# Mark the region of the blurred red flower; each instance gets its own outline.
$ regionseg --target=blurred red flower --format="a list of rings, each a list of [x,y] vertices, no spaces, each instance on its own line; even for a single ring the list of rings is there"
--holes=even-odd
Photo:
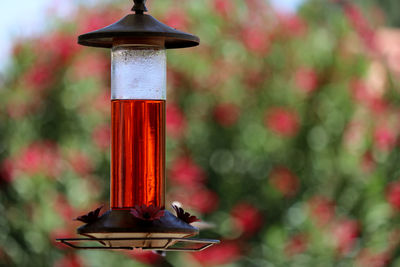
[[[57,214],[61,216],[64,220],[64,221],[68,223],[69,222],[75,218],[79,212],[79,211],[74,208],[69,202],[64,195],[60,194],[57,194],[53,202],[53,208]]]
[[[313,218],[318,225],[324,225],[330,222],[333,218],[335,214],[335,203],[332,201],[323,196],[314,196],[313,198],[308,201],[309,205],[312,218]]]
[[[72,253],[68,253],[63,256],[63,257],[59,259],[54,263],[53,267],[83,267],[84,265],[82,259],[76,254]]]
[[[3,160],[0,165],[0,181],[9,182],[11,182],[13,179],[14,164],[13,164],[11,159],[9,158],[7,158]]]
[[[32,90],[36,92],[42,92],[49,87],[52,83],[54,78],[55,71],[59,68],[47,62],[39,61],[28,69],[22,76],[22,82],[26,88]]]
[[[183,157],[177,158],[172,162],[171,167],[169,173],[169,179],[173,182],[177,184],[186,186],[191,187],[197,185],[201,183],[206,179],[205,174],[201,167],[196,164],[191,158],[186,156],[187,157]]]
[[[332,237],[334,238],[337,251],[341,254],[345,254],[349,252],[354,247],[356,240],[358,237],[360,233],[360,229],[358,221],[345,219],[346,220],[337,221],[333,226],[332,233]]]
[[[91,173],[94,167],[92,161],[84,152],[76,150],[70,150],[66,156],[67,160],[73,169],[76,173],[82,176],[85,176]]]
[[[284,30],[287,32],[286,35],[291,36],[300,36],[304,35],[307,31],[307,25],[305,21],[302,18],[295,14],[289,13],[278,13],[278,18]]]
[[[71,67],[72,78],[75,80],[88,79],[86,78],[94,77],[103,79],[103,78],[108,76],[108,72],[110,67],[110,63],[109,59],[102,54],[98,53],[86,53],[76,59]]]
[[[101,9],[96,9],[95,13],[92,8],[91,11],[85,10],[79,14],[78,19],[78,28],[76,32],[83,34],[92,31],[97,30],[115,22],[125,15],[119,10],[112,8],[108,7]]]
[[[231,60],[220,58],[216,58],[213,63],[210,67],[210,73],[205,81],[203,78],[201,82],[199,79],[200,84],[198,84],[199,88],[202,88],[215,94],[215,89],[217,88],[226,86],[227,81],[233,76],[236,76],[241,71],[235,63]]]
[[[386,198],[388,202],[392,207],[394,209],[397,211],[400,211],[400,181],[396,181],[391,183],[390,182],[387,186],[386,191]]]
[[[259,27],[249,26],[245,28],[241,31],[241,36],[243,43],[248,50],[257,54],[263,55],[267,53],[269,49],[270,45],[270,39],[268,33],[264,30],[266,29]]]
[[[14,57],[18,57],[24,50],[24,42],[20,40],[15,40],[15,44],[14,42],[12,49],[12,54]]]
[[[236,243],[232,241],[222,241],[221,243],[213,246],[205,250],[191,254],[194,260],[203,266],[213,266],[226,264],[231,263],[239,259],[240,255],[240,246]]]
[[[396,143],[396,137],[394,132],[392,129],[385,125],[382,124],[377,126],[376,127],[374,131],[374,143],[377,149],[381,150],[382,151],[389,151],[393,149]]]
[[[361,169],[366,173],[370,173],[375,169],[376,165],[376,163],[374,159],[373,155],[371,151],[366,151],[368,152],[365,152],[361,160]]]
[[[347,18],[363,42],[364,42],[365,46],[373,52],[375,52],[377,49],[375,34],[374,30],[370,26],[367,20],[358,6],[349,2],[345,2],[344,7],[344,11]]]
[[[364,137],[365,139],[365,132],[366,128],[363,123],[364,122],[358,121],[350,121],[345,127],[343,134],[343,137],[345,145],[348,149],[353,150],[357,149],[357,148],[361,147],[363,139]]]
[[[388,106],[387,102],[382,98],[381,94],[378,90],[374,90],[374,89],[367,85],[365,81],[358,79],[353,79],[350,83],[350,89],[354,100],[365,106],[375,113],[381,113],[387,110]]]
[[[295,82],[297,87],[303,92],[307,94],[312,93],[318,86],[318,78],[317,74],[314,69],[303,67],[301,67],[296,71],[295,76]]]
[[[233,224],[237,231],[242,232],[242,234],[246,236],[250,236],[254,234],[262,227],[263,221],[263,217],[260,211],[252,205],[247,203],[239,203],[233,207],[231,212]]]
[[[371,96],[368,88],[364,81],[357,79],[353,79],[350,83],[350,89],[352,93],[353,98],[357,101],[361,102],[362,103],[367,103],[369,100]]]
[[[213,113],[215,120],[221,125],[227,127],[229,127],[235,124],[238,120],[240,111],[238,106],[232,103],[221,103],[214,107]]]
[[[259,70],[255,69],[250,69],[245,72],[243,77],[244,81],[244,82],[247,86],[247,90],[248,89],[252,92],[255,90],[259,89],[264,81],[268,78],[268,74]]]
[[[151,265],[155,265],[161,260],[161,256],[156,253],[153,251],[145,251],[133,250],[125,253],[133,259],[137,261],[142,263]]]
[[[171,68],[167,68],[167,78],[168,84],[170,87],[171,88],[177,88],[181,87],[183,83],[185,78],[183,73],[175,69]],[[169,100],[168,103],[169,104],[170,104]]]
[[[285,196],[289,197],[295,195],[299,188],[299,180],[298,178],[292,171],[285,167],[281,166],[277,167],[275,167],[271,172],[269,176],[270,181],[273,187],[274,187]]]
[[[14,170],[19,170],[24,172],[30,175],[34,175],[39,173],[48,176],[54,177],[58,176],[61,170],[60,157],[57,146],[55,143],[48,141],[37,141],[32,143],[28,146],[24,148],[14,157],[13,162]]]
[[[279,135],[285,137],[291,137],[297,134],[299,127],[299,121],[298,114],[293,111],[287,109],[283,107],[272,107],[267,110],[264,121],[267,128]]]
[[[181,203],[189,210],[193,210],[199,213],[206,214],[214,211],[218,208],[219,202],[219,198],[217,194],[209,189],[202,185],[186,187],[174,187],[174,190],[170,194],[169,199],[173,199]]]
[[[166,107],[166,128],[167,132],[170,137],[179,138],[183,135],[186,129],[186,120],[184,115],[180,109],[176,104],[172,103],[168,103]]]
[[[390,261],[390,256],[387,252],[374,253],[368,249],[363,249],[358,255],[356,260],[357,266],[362,267],[383,267],[388,266],[388,265]]]
[[[376,38],[379,55],[380,56],[385,59],[385,64],[394,76],[400,77],[400,51],[399,46],[400,40],[400,36],[397,26],[396,28],[388,27],[380,27],[376,33]]]
[[[388,102],[386,99],[380,98],[373,98],[371,102],[370,107],[372,111],[378,114],[381,114],[388,110],[389,106],[390,107]]]
[[[218,208],[219,202],[219,198],[217,194],[217,193],[207,189],[203,189],[201,190],[196,190],[190,199],[190,206],[192,207],[199,212],[204,214],[213,212],[214,211]]]
[[[63,32],[56,32],[50,35],[45,38],[40,39],[36,44],[35,50],[36,54],[45,56],[49,57],[51,61],[57,62],[57,64],[64,64],[73,57],[73,55],[77,53],[81,48],[76,41],[76,37],[74,34],[70,34]],[[46,47],[46,52],[47,53],[43,54],[43,47]]]
[[[96,111],[101,113],[105,116],[109,115],[111,113],[111,109],[110,104],[111,95],[109,90],[102,90],[101,88],[101,92],[95,96],[95,98],[93,101],[93,106],[92,106]]]
[[[95,128],[93,132],[92,133],[92,137],[93,139],[95,144],[101,149],[109,149],[110,145],[111,131],[110,126],[107,124],[103,125],[101,125]]]
[[[180,9],[175,7],[166,12],[166,14],[163,20],[162,21],[169,26],[176,29],[182,30],[186,30],[188,26],[188,18],[186,14],[187,13]]]
[[[250,16],[249,16],[251,19],[251,15],[257,15],[261,12],[259,11],[265,10],[266,6],[266,2],[263,0],[246,0],[245,3],[247,6],[249,13]]]
[[[38,109],[42,103],[40,93],[39,95],[37,90],[30,96],[28,100],[24,100],[20,99],[18,100],[14,99],[7,102],[6,106],[7,114],[10,118],[17,120],[25,117],[35,113]],[[34,87],[29,87],[32,88]]]
[[[292,236],[287,243],[285,247],[285,252],[289,257],[293,256],[297,254],[303,253],[307,248],[307,239],[305,235],[301,234],[297,234],[297,235]]]
[[[219,15],[223,17],[227,17],[232,11],[234,6],[233,5],[231,0],[214,0],[213,2],[215,10],[216,10]]]
[[[219,199],[217,194],[214,192],[206,188],[202,187],[197,187],[187,195],[187,198],[185,202],[186,203],[192,208],[197,211],[204,214],[212,212],[217,209],[219,203]]]

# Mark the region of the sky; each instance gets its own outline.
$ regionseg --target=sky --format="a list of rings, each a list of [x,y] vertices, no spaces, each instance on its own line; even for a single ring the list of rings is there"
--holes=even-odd
[[[1,4],[0,29],[0,73],[4,70],[10,55],[13,40],[20,36],[27,36],[37,34],[44,31],[46,25],[45,20],[50,11],[53,15],[57,14],[61,16],[65,16],[72,12],[79,3],[85,2],[86,5],[88,3],[105,2],[101,0],[84,1],[80,0],[22,0],[18,1],[5,1]],[[269,0],[277,9],[290,12],[295,10],[296,8],[303,0]]]

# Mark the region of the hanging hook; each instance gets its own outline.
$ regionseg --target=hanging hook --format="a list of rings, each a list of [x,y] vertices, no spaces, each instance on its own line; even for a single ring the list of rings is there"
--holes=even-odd
[[[132,9],[132,11],[133,11],[137,14],[142,14],[147,11],[149,10],[147,9],[145,4],[146,2],[146,0],[134,0],[134,5]]]

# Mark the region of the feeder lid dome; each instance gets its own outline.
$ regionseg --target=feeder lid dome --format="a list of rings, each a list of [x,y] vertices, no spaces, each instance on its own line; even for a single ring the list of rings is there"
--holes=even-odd
[[[199,45],[200,40],[197,36],[177,30],[159,21],[150,15],[143,14],[147,9],[145,5],[146,0],[134,0],[135,4],[132,10],[136,14],[129,14],[115,23],[98,30],[83,34],[78,37],[78,42],[80,45],[96,47],[111,48],[117,39],[126,39],[131,40],[126,44],[135,44],[135,39],[151,39],[160,41],[166,49],[191,47]]]

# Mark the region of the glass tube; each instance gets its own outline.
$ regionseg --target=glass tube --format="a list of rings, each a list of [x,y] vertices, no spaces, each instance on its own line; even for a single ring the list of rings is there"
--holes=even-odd
[[[153,47],[116,46],[112,50],[111,93],[112,128],[111,157],[111,209],[128,209],[138,205],[153,205],[161,208],[165,208],[165,111],[166,89],[166,50]]]

